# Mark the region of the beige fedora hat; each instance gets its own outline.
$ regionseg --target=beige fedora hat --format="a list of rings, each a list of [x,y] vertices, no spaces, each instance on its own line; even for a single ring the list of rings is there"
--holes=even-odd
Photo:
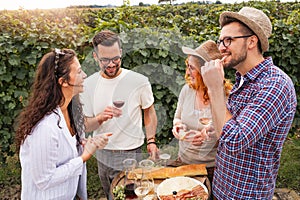
[[[203,43],[198,47],[195,49],[194,49],[187,47],[182,46],[182,50],[184,54],[197,56],[203,59],[205,62],[216,59],[221,59],[222,57],[215,42],[211,40],[207,40],[207,41]]]
[[[262,49],[263,52],[267,51],[269,47],[269,44],[268,39],[270,36],[272,32],[272,25],[270,20],[268,16],[262,11],[255,8],[249,7],[244,7],[238,12],[232,12],[226,11],[222,13],[221,14],[219,20],[221,27],[225,26],[224,25],[228,20],[228,18],[232,18],[236,19],[240,21],[249,27],[257,36],[260,41]]]

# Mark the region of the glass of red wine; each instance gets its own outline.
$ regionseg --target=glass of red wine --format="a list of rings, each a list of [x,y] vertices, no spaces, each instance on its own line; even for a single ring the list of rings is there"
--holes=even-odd
[[[125,102],[124,100],[120,99],[113,99],[113,101],[112,102],[114,107],[120,109],[124,106]],[[116,117],[121,117],[121,115],[116,115]]]
[[[115,100],[114,99],[113,104],[116,108],[122,108],[124,106],[125,102],[126,101],[120,100]]]

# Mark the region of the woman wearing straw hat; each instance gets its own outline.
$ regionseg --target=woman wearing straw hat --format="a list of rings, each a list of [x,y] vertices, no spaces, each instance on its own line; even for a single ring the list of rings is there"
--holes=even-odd
[[[295,91],[292,80],[283,71],[273,64],[272,58],[263,58],[263,52],[267,51],[269,46],[268,39],[271,34],[272,26],[269,18],[260,10],[249,7],[244,7],[238,12],[223,12],[220,17],[221,31],[218,43],[220,51],[223,57],[223,61],[217,60],[207,62],[201,70],[204,81],[208,88],[208,93],[211,100],[212,112],[215,127],[219,140],[213,184],[214,196],[218,199],[272,199],[279,167],[280,157],[283,144],[291,126],[297,105]],[[227,106],[224,102],[224,93],[222,85],[224,77],[223,67],[236,69],[236,81],[229,96]]]
[[[197,48],[193,49],[186,47],[182,47],[183,53],[187,54],[186,65],[187,66],[185,78],[186,82],[180,93],[176,110],[173,122],[174,125],[173,130],[173,134],[179,141],[179,149],[178,156],[180,161],[187,164],[205,163],[208,170],[208,176],[211,182],[212,181],[213,173],[213,169],[215,165],[215,157],[217,150],[217,141],[211,120],[210,101],[207,91],[207,88],[203,82],[200,72],[200,67],[204,65],[205,62],[213,59],[222,58],[215,42],[209,39]],[[224,86],[227,96],[232,87],[231,82],[225,81]],[[207,130],[207,134],[205,134]]]

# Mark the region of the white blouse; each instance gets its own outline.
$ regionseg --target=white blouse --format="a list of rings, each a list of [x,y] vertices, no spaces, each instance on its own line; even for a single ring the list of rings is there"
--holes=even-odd
[[[185,84],[182,89],[179,95],[176,111],[174,117],[173,124],[180,121],[186,125],[188,129],[197,130],[201,130],[205,127],[199,123],[199,117],[204,114],[204,110],[195,110],[196,91],[191,88],[186,84]],[[210,141],[204,141],[202,145],[198,146],[192,145],[191,143],[183,141],[179,141],[179,150],[178,155],[182,161],[188,164],[205,163],[207,167],[211,167],[215,166],[215,158],[217,150],[217,138],[212,136]],[[211,112],[210,109],[209,107],[209,112]],[[211,133],[214,135],[214,132]]]
[[[77,192],[83,199],[87,199],[86,184],[86,169],[85,164],[79,155],[76,146],[76,138],[71,136],[60,108],[57,108],[56,111],[59,115],[61,120],[59,121],[60,129],[57,124],[59,117],[54,113],[44,117],[36,126],[33,130],[31,135],[26,138],[20,149],[20,159],[22,171],[21,179],[22,183],[21,200],[31,200],[35,199],[44,200],[54,199],[59,200],[73,200]]]

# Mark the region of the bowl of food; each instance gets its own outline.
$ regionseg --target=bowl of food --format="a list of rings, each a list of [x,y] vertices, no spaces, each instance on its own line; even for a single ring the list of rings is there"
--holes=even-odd
[[[161,200],[184,199],[196,199],[207,200],[209,195],[208,194],[208,190],[206,186],[204,184],[197,180],[193,178],[181,176],[182,177],[175,177],[166,179],[159,184],[156,191],[157,195],[157,197]]]

